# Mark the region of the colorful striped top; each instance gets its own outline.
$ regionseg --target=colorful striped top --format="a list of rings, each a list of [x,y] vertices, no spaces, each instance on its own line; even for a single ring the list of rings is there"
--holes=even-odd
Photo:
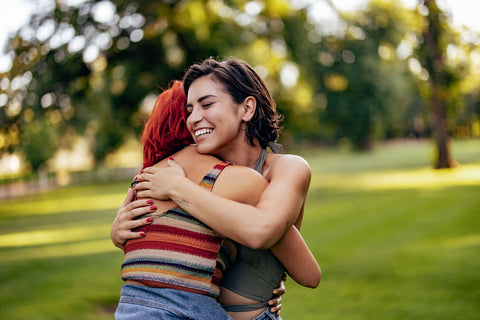
[[[181,208],[177,206],[161,214],[150,214],[140,217],[150,216],[154,219],[151,224],[139,228],[135,231],[144,231],[146,235],[142,238],[128,240],[125,245],[121,276],[123,280],[135,280],[147,286],[171,288],[210,296],[218,298],[220,280],[227,263],[232,260],[233,251],[225,250],[229,248],[233,250],[233,246],[222,246],[224,238],[218,233],[192,216]],[[218,176],[229,163],[223,162],[214,166],[201,180],[200,185],[211,191]]]

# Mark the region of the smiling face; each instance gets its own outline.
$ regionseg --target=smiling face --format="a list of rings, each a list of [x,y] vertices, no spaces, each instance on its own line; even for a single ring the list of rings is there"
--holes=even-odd
[[[200,153],[216,155],[222,158],[231,150],[240,144],[246,143],[245,132],[242,128],[242,124],[249,119],[247,108],[246,109],[247,100],[239,104],[235,103],[221,82],[215,80],[212,75],[207,75],[199,78],[194,81],[189,88],[186,107],[188,112],[187,123],[188,129],[194,138]]]

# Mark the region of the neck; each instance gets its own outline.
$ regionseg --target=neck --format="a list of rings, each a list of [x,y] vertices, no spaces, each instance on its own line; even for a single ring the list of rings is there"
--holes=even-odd
[[[254,168],[260,156],[262,149],[258,142],[256,146],[251,146],[250,144],[246,143],[230,149],[224,154],[217,155],[224,160],[228,161],[234,164]]]

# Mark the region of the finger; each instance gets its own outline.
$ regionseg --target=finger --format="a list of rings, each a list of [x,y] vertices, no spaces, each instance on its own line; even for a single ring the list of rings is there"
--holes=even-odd
[[[140,174],[135,177],[135,181],[139,182],[144,181],[149,181],[152,175],[153,174],[149,172],[145,172]]]
[[[134,190],[131,188],[129,188],[127,192],[126,198],[125,199],[123,203],[122,204],[124,207],[131,203],[133,201],[134,195]]]
[[[144,181],[139,181],[134,187],[135,191],[137,191],[137,197],[139,197],[138,192],[140,190],[150,189],[149,188],[149,181],[147,180],[142,180]]]
[[[277,313],[275,314],[280,315],[280,310],[282,307],[282,305],[280,304],[274,307],[270,308],[270,312],[273,313]]]
[[[127,216],[128,220],[134,221],[134,219],[142,215],[150,213],[155,212],[157,208],[155,205],[146,205],[148,206],[143,206],[135,208],[131,210],[127,213]],[[148,202],[148,200],[146,201],[141,200],[143,201],[141,202]]]
[[[282,281],[281,280],[279,288],[277,288],[277,289],[280,294],[280,291],[282,295],[283,294],[286,292],[286,288],[284,282]]]
[[[174,165],[178,165],[177,164],[174,159],[175,158],[169,157],[168,160],[168,165],[171,167],[176,166]]]
[[[132,201],[125,209],[126,212],[131,211],[137,208],[146,207],[153,205],[153,200],[148,198],[143,198],[141,199]]]
[[[148,225],[152,223],[153,222],[153,218],[152,217],[149,217],[145,218],[137,220],[133,220],[129,223],[128,228],[131,230]]]
[[[277,307],[272,307],[271,309],[270,307],[270,312],[273,313],[275,313],[277,311],[276,308]]]
[[[273,294],[276,295],[282,295],[286,292],[286,288],[283,281],[281,281],[278,288],[276,288],[273,290]]]
[[[176,173],[185,175],[185,174],[184,170],[182,166],[172,158],[171,157],[168,159],[168,163],[171,168],[175,168],[176,172]]]
[[[127,234],[128,238],[126,239],[137,239],[145,237],[145,235],[146,235],[144,231],[139,231],[141,232],[128,232]]]
[[[153,198],[154,195],[150,189],[144,189],[146,190],[141,190],[137,191],[137,196],[140,198]]]
[[[286,290],[287,289],[283,286],[284,287],[280,287],[274,290],[273,293],[276,295],[280,295],[280,296],[284,294],[285,294]]]
[[[153,167],[150,167],[143,169],[142,175],[145,174],[153,174],[159,169],[154,167]]]
[[[282,300],[282,296],[277,296],[279,297],[276,297],[268,301],[268,304],[271,306],[276,306],[280,304],[281,304]]]

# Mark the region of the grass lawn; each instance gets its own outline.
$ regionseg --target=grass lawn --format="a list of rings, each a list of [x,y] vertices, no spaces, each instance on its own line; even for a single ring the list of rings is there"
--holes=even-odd
[[[314,151],[302,153],[311,165],[313,174],[302,231],[322,268],[322,280],[319,287],[313,290],[296,285],[291,279],[287,280],[287,293],[284,297],[282,315],[283,319],[359,319],[449,319],[478,319],[480,314],[480,145],[478,141],[455,141],[453,154],[460,165],[456,170],[431,170],[431,146],[425,143],[390,144],[379,147],[370,153],[359,154],[337,151]],[[68,187],[26,198],[0,201],[0,310],[3,319],[112,319],[121,284],[119,272],[123,254],[109,242],[109,229],[118,205],[122,202],[129,183],[121,183]]]

